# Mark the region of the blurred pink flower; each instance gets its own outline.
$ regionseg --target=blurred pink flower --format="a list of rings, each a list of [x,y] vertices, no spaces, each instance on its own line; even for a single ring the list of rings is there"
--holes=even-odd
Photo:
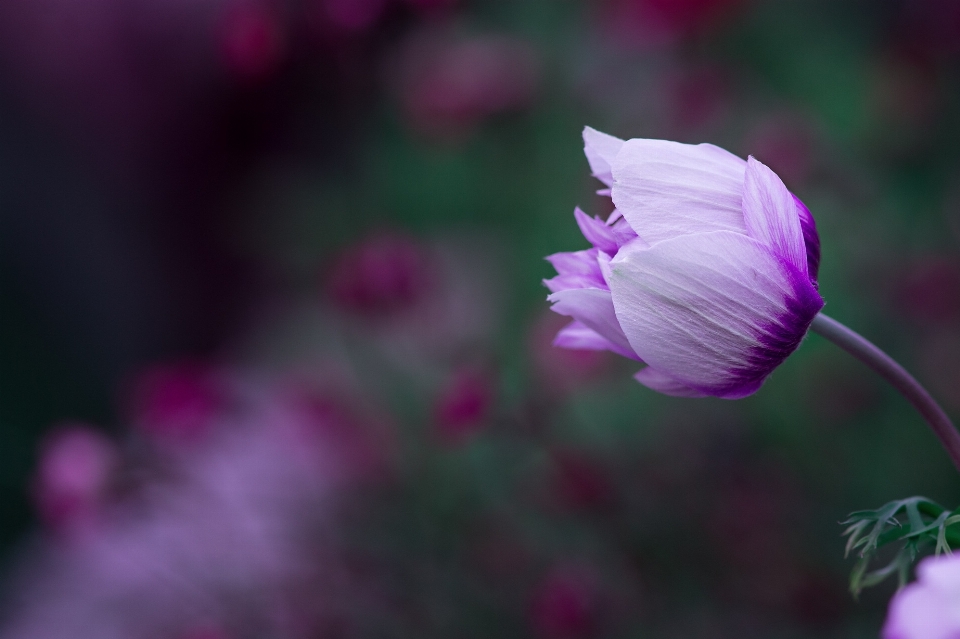
[[[314,11],[319,14],[316,19],[337,31],[348,33],[361,33],[373,27],[383,15],[390,0],[314,0],[315,4]]]
[[[434,406],[434,418],[439,437],[444,442],[451,445],[463,444],[482,428],[490,413],[494,400],[494,390],[492,381],[489,375],[473,369],[463,369],[454,373],[444,386]]]
[[[423,374],[429,369],[446,371],[451,362],[462,361],[465,355],[488,343],[501,308],[498,245],[474,236],[468,239],[448,238],[428,241],[414,239],[404,235],[378,233],[345,248],[334,262],[325,279],[327,294],[339,311],[343,330],[359,332],[367,343],[404,369]]]
[[[99,431],[84,424],[69,423],[57,427],[45,440],[41,448],[39,465],[33,480],[33,495],[41,520],[55,531],[69,536],[82,533],[96,522],[102,513],[102,509],[112,476],[118,462],[118,454],[115,445]]]
[[[133,381],[128,400],[133,425],[158,443],[166,445],[180,446],[194,442],[206,435],[225,409],[227,402],[227,393],[217,371],[209,365],[199,361],[184,361],[175,363],[156,365],[144,371]]]
[[[297,415],[302,425],[300,436],[304,445],[323,451],[332,450],[337,451],[336,457],[324,460],[329,475],[341,482],[376,482],[389,479],[393,475],[396,444],[388,419],[368,409],[364,410],[360,407],[361,399],[357,397],[350,401],[348,393],[342,389],[335,393],[326,393],[293,388],[287,391],[288,397],[286,402]]]
[[[214,431],[204,446],[187,449],[173,460],[164,476],[144,477],[140,491],[112,510],[93,537],[82,545],[47,547],[31,571],[27,567],[13,591],[18,600],[5,620],[3,637],[14,639],[145,639],[153,637],[226,638],[237,628],[255,628],[267,636],[312,637],[309,623],[330,599],[323,589],[336,583],[338,570],[328,541],[334,507],[357,478],[348,467],[356,461],[350,426],[325,424],[342,418],[335,410],[305,410],[302,402],[291,401],[290,389],[248,381],[241,394],[242,408],[231,413],[229,427]],[[58,460],[99,456],[71,454],[47,457],[41,476],[67,477],[59,483],[83,488],[98,484],[96,472],[77,472],[87,464],[65,463]],[[308,609],[285,609],[291,592],[302,594]],[[72,440],[71,448],[85,450],[87,439]]]
[[[740,4],[743,0],[608,0],[603,4],[604,21],[608,29],[626,43],[642,46],[658,47],[672,44],[681,39],[690,37],[709,30]]]
[[[327,277],[326,286],[334,302],[342,309],[372,319],[397,313],[409,308],[419,301],[428,293],[431,284],[428,251],[414,239],[402,234],[379,233],[344,249],[336,259]]]
[[[266,3],[242,1],[227,4],[221,19],[219,41],[224,63],[229,71],[240,80],[249,81],[260,80],[276,71],[283,59],[285,46],[283,29],[278,17]]]
[[[882,634],[883,639],[954,639],[960,635],[960,554],[926,558],[917,566],[917,581],[898,591],[891,601]]]
[[[524,41],[506,36],[455,37],[447,34],[428,33],[414,38],[402,53],[397,74],[399,99],[408,122],[415,131],[432,137],[452,139],[461,138],[487,117],[524,108],[532,102],[536,94],[539,77],[539,60],[535,49]]]
[[[595,628],[599,592],[597,578],[593,571],[579,564],[559,565],[546,576],[536,589],[530,611],[530,622],[536,636],[541,639],[575,639],[590,636]]]

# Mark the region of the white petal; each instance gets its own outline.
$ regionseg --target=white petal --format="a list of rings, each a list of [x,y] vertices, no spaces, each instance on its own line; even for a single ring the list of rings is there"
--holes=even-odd
[[[610,291],[593,288],[581,288],[560,291],[552,294],[547,298],[553,305],[551,310],[559,314],[569,316],[577,320],[613,344],[616,348],[615,352],[634,359],[638,359],[618,322],[611,296]]]
[[[661,140],[631,139],[625,143],[615,158],[612,167],[614,182],[612,197],[616,206],[639,236],[651,244],[685,234],[725,230],[746,233],[742,210],[743,181],[746,162],[724,150],[710,144],[690,145]]]
[[[807,253],[796,200],[776,174],[766,166],[751,156],[748,160],[743,189],[743,199],[742,210],[748,234],[771,249],[775,254],[781,256],[801,272],[808,276],[808,266]]]
[[[672,238],[646,249],[637,243],[624,246],[611,263],[610,287],[617,317],[636,355],[658,371],[691,388],[710,395],[733,398],[746,396],[757,390],[767,375],[798,345],[823,303],[808,279],[749,236],[723,231]]]
[[[698,398],[708,396],[704,393],[696,390],[684,385],[673,378],[649,366],[643,369],[634,375],[634,379],[651,389],[666,395],[678,397],[691,398]]]
[[[613,186],[613,179],[611,171],[611,164],[625,142],[620,139],[598,131],[589,127],[584,127],[583,138],[585,146],[585,153],[591,168],[593,175],[609,187]]]

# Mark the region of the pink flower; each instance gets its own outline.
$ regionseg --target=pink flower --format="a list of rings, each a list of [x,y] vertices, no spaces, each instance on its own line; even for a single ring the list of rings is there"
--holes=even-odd
[[[58,427],[47,437],[41,449],[40,460],[33,482],[33,494],[40,517],[47,525],[60,532],[71,534],[91,525],[100,514],[112,475],[118,462],[116,449],[112,442],[97,430],[82,424],[66,424]]]
[[[452,445],[462,444],[482,427],[490,412],[494,399],[494,390],[489,376],[479,371],[467,369],[456,372],[442,389],[434,408],[436,426],[441,440]]]
[[[345,583],[331,541],[334,505],[342,492],[351,488],[356,478],[344,469],[356,461],[356,436],[363,431],[357,422],[330,423],[342,419],[336,410],[308,410],[285,389],[251,383],[244,391],[240,409],[231,413],[228,427],[213,432],[205,446],[189,448],[173,459],[161,477],[144,471],[137,491],[131,491],[101,523],[95,536],[85,544],[38,546],[39,561],[25,565],[14,592],[19,599],[4,619],[3,636],[12,639],[127,639],[131,637],[168,637],[180,639],[226,639],[236,630],[243,637],[251,627],[264,636],[289,637],[325,636],[310,624],[342,595]],[[103,464],[90,464],[102,456],[96,441],[85,432],[55,439],[41,466],[40,479],[69,489],[68,494],[91,494],[101,483]]]
[[[380,19],[387,7],[388,0],[314,0],[317,4],[316,10],[322,14],[319,19],[324,20],[329,26],[338,31],[350,33],[361,33],[373,27]]]
[[[255,2],[234,2],[227,7],[220,26],[220,45],[224,63],[229,71],[241,80],[257,81],[275,71],[282,60],[285,46],[281,25],[278,18],[268,5]]]
[[[395,314],[413,306],[425,296],[429,290],[431,281],[427,250],[413,239],[405,235],[380,233],[347,248],[337,257],[326,281],[328,291],[335,303],[343,310],[373,319]]]
[[[131,396],[129,400],[134,425],[158,443],[169,445],[181,445],[200,439],[212,428],[215,421],[224,409],[227,401],[227,396],[216,371],[210,366],[200,362],[185,361],[177,363],[157,365],[146,370],[134,381]]]
[[[928,557],[917,566],[917,581],[900,590],[891,601],[882,634],[883,639],[954,639],[960,635],[960,555],[949,555],[938,557]]]
[[[465,38],[432,35],[412,42],[403,55],[398,73],[400,101],[411,127],[417,131],[434,137],[458,139],[487,117],[523,108],[533,100],[538,84],[539,64],[536,52],[525,42],[503,36],[488,36]]]
[[[743,0],[607,0],[605,10],[605,20],[610,30],[631,42],[645,46],[662,46],[672,44],[678,40],[692,36],[709,29],[739,4]]]
[[[691,145],[662,140],[634,139],[625,141],[588,128],[584,131],[585,151],[595,177],[604,183],[617,209],[605,222],[575,209],[576,220],[592,248],[548,256],[558,275],[546,281],[554,311],[575,319],[557,335],[555,344],[566,348],[605,350],[648,364],[634,377],[649,388],[672,396],[741,398],[756,392],[768,376],[798,346],[824,303],[816,288],[820,248],[813,216],[770,169],[752,157],[746,161],[711,144]]]
[[[538,587],[533,600],[530,613],[530,620],[537,637],[541,639],[574,639],[589,636],[594,629],[598,600],[598,590],[596,576],[584,566],[571,564],[557,567],[549,574]]]

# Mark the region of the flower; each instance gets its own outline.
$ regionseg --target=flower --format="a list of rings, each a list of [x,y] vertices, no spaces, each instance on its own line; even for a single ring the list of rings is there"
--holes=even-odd
[[[917,568],[918,580],[899,591],[891,601],[882,634],[884,639],[948,639],[960,635],[960,555],[926,558]]]
[[[690,145],[664,140],[636,139],[624,141],[588,128],[584,130],[585,152],[594,175],[610,188],[597,192],[612,197],[616,209],[605,223],[576,209],[574,218],[593,248],[548,256],[558,275],[545,281],[553,311],[575,319],[556,336],[555,345],[568,348],[608,350],[647,364],[635,377],[651,389],[673,396],[740,398],[754,393],[768,376],[799,344],[824,303],[817,290],[819,240],[812,215],[799,199],[790,193],[776,174],[752,157],[745,161],[711,144]]]
[[[47,437],[42,447],[39,464],[33,481],[33,495],[41,520],[55,531],[69,535],[83,532],[91,526],[101,513],[118,459],[118,453],[112,441],[92,427],[77,423],[69,423],[58,427]]]

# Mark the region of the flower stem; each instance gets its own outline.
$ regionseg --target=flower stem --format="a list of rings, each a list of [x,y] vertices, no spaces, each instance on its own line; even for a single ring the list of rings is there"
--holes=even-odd
[[[821,313],[816,316],[811,325],[813,331],[831,341],[867,365],[892,385],[913,404],[927,422],[949,455],[955,466],[960,470],[960,436],[949,417],[925,389],[899,364],[879,348],[863,337],[837,321]]]

